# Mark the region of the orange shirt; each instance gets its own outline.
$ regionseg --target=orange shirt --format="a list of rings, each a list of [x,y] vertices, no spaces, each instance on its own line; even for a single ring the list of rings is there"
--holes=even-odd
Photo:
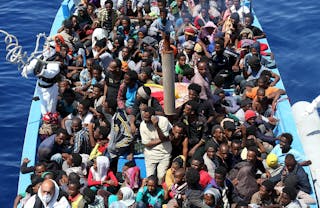
[[[253,99],[255,99],[257,94],[257,91],[259,87],[255,87],[253,88],[249,91],[246,91],[246,97]],[[273,93],[277,92],[279,89],[280,88],[272,87],[268,87],[265,91],[265,95],[268,96]]]

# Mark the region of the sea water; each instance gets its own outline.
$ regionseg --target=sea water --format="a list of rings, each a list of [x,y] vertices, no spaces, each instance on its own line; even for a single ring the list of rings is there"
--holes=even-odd
[[[264,1],[253,0],[254,8],[262,26],[267,35],[270,46],[274,54],[291,103],[301,100],[305,100],[310,101],[320,93],[319,75],[320,57],[319,49],[320,47],[320,27],[318,26],[320,21],[319,4],[317,0],[304,1],[294,0],[262,0]],[[17,67],[6,62],[4,49],[3,36],[0,34],[0,148],[0,207],[11,207],[14,199],[17,193],[17,187],[21,155],[25,130],[35,83],[35,78],[26,79],[22,78],[17,70]],[[56,0],[52,1],[31,0],[27,1],[1,1],[0,14],[0,29],[4,29],[18,37],[20,43],[27,52],[32,53],[37,33],[44,32],[49,33],[51,25],[61,1]]]

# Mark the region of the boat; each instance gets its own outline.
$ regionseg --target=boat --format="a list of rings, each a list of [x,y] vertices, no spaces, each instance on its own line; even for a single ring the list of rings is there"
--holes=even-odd
[[[32,162],[28,165],[33,165],[36,158],[36,151],[38,139],[38,132],[41,120],[40,103],[34,100],[32,102],[29,114],[21,159],[22,162],[23,158],[29,158]],[[277,105],[277,110],[275,116],[280,121],[274,131],[275,135],[279,135],[283,132],[288,132],[292,134],[294,138],[293,144],[293,148],[303,151],[303,147],[301,142],[301,138],[298,133],[290,102],[286,94],[280,100]],[[61,25],[62,21],[70,16],[75,9],[75,5],[79,3],[77,0],[64,0],[61,5],[57,13],[51,29],[50,36],[56,34]],[[21,174],[20,172],[19,178],[18,189],[18,193],[24,192],[26,188],[30,183],[30,174]],[[316,173],[310,171],[309,167],[305,167],[306,172],[308,173],[310,182],[313,186],[314,177],[318,179],[320,174],[318,169]],[[268,45],[268,50],[265,52],[271,52],[268,44],[267,39],[259,39],[260,42]],[[277,85],[277,87],[285,89],[283,83],[281,78]],[[257,18],[256,17],[253,24],[256,26],[262,28]],[[281,74],[277,68],[272,71],[278,74]],[[310,206],[313,208],[318,207],[318,203]],[[315,190],[311,196],[316,197]],[[37,95],[37,89],[35,89],[35,98]],[[316,159],[311,162],[316,162],[317,158]],[[250,4],[247,0],[246,4]],[[310,151],[308,149],[304,151]]]

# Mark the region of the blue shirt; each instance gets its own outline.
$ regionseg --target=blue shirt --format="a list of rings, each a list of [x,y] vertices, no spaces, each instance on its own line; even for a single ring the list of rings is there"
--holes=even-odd
[[[306,161],[306,159],[304,155],[296,150],[291,148],[287,153],[282,153],[282,149],[280,148],[280,144],[277,144],[272,150],[270,153],[270,154],[273,153],[278,156],[278,163],[282,165],[286,164],[285,163],[285,158],[287,154],[292,154],[295,158],[295,160],[299,163],[305,161]]]

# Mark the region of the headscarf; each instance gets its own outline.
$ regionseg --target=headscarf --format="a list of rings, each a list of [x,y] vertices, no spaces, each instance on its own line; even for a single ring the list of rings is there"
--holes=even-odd
[[[91,169],[93,176],[94,180],[98,181],[102,181],[106,179],[108,170],[109,170],[110,165],[110,161],[109,161],[108,157],[104,156],[99,156],[96,158],[97,166],[97,170],[96,172],[92,166]]]
[[[213,195],[214,199],[214,203],[212,207],[216,207],[218,204],[218,203],[221,199],[221,194],[219,190],[215,188],[211,188],[207,189],[204,193],[204,194],[208,194]]]
[[[254,34],[253,34],[252,30],[248,28],[245,28],[241,30],[240,35],[247,34],[248,34],[247,37],[249,39],[253,39]]]
[[[134,193],[132,189],[128,187],[123,187],[119,190],[121,191],[123,196],[122,200],[119,201],[123,203],[128,207],[130,206],[135,202],[135,198]]]

